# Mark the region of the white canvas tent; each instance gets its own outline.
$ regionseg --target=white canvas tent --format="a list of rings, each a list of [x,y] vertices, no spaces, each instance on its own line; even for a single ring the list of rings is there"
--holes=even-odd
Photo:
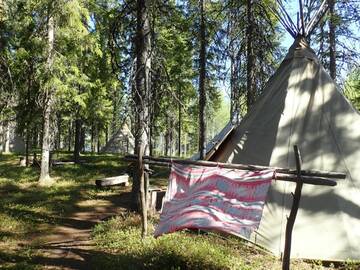
[[[303,169],[312,169],[343,172],[347,174],[346,180],[339,180],[337,187],[324,187],[304,185],[299,209],[292,237],[291,257],[296,258],[331,260],[360,259],[360,113],[353,108],[321,65],[316,55],[302,36],[298,35],[280,66],[263,90],[263,94],[238,126],[219,140],[220,144],[216,144],[216,151],[209,149],[206,159],[221,162],[263,165],[267,166],[295,168],[293,145],[299,145],[303,158]],[[286,221],[290,211],[292,200],[291,192],[295,191],[295,183],[273,182],[269,192],[259,229],[253,236],[251,240],[281,257],[284,246]]]
[[[110,139],[106,144],[101,150],[101,152],[106,153],[133,153],[135,140],[133,135],[127,124],[125,123],[118,131],[114,133]]]
[[[24,153],[25,151],[25,143],[22,136],[18,135],[16,131],[16,123],[12,121],[8,122],[0,122],[0,153]]]

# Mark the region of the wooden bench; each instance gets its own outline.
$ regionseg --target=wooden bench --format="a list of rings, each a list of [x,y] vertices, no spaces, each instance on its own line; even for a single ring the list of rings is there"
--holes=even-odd
[[[73,161],[67,161],[53,160],[52,163],[53,166],[66,165],[73,165],[76,163]]]
[[[128,186],[129,184],[129,175],[125,174],[123,175],[113,177],[109,177],[96,180],[95,183],[98,187],[104,187],[120,185]]]

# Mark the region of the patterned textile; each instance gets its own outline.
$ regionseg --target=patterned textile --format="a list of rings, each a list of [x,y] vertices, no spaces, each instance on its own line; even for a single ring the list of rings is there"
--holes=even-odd
[[[249,238],[251,233],[258,228],[261,218],[264,204],[266,197],[274,172],[273,170],[255,171],[238,170],[213,167],[190,166],[177,164],[173,164],[172,167],[168,186],[164,201],[163,209],[160,218],[160,222],[155,232],[155,237],[164,234],[187,228],[195,228],[207,230],[215,230]]]

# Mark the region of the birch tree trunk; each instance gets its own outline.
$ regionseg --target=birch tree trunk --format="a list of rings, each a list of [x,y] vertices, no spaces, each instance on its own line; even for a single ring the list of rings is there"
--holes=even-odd
[[[43,126],[42,147],[41,170],[39,181],[39,185],[51,185],[52,181],[49,174],[50,142],[50,123],[51,113],[53,98],[53,89],[51,88],[46,90],[44,102],[43,117]],[[50,75],[53,66],[54,48],[54,40],[55,36],[54,33],[55,29],[54,24],[54,19],[51,15],[48,20],[48,49],[47,68]]]

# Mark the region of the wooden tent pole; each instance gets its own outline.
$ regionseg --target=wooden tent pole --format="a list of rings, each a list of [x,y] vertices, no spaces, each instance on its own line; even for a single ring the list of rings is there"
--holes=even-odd
[[[305,37],[305,24],[304,20],[303,5],[303,0],[299,0],[300,15],[301,25],[301,29],[302,29],[301,31],[303,36]],[[300,33],[300,28],[299,31]]]
[[[309,36],[326,12],[329,6],[328,5],[327,0],[324,0],[319,8],[310,20],[306,27],[305,34],[305,36]]]
[[[303,183],[301,180],[302,179],[301,170],[301,157],[300,152],[297,146],[295,144],[294,149],[297,172],[297,176],[299,180],[296,184],[295,192],[293,195],[293,201],[289,217],[288,216],[285,235],[285,244],[283,257],[282,268],[284,270],[289,270],[290,268],[290,258],[291,248],[292,232],[295,221],[299,206],[300,202],[301,195]]]

